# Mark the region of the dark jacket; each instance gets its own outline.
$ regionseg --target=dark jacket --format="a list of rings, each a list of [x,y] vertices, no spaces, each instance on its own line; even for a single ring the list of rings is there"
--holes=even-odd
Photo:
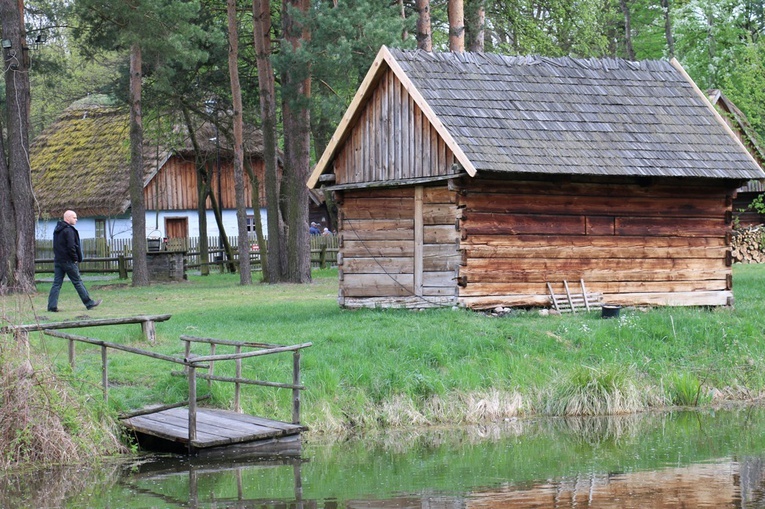
[[[81,247],[79,234],[76,228],[60,219],[55,227],[53,235],[54,262],[60,263],[71,262],[81,262],[83,258]]]

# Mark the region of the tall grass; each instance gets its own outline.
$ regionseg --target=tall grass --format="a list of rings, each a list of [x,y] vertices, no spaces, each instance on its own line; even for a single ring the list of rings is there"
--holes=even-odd
[[[619,320],[602,320],[597,312],[545,317],[533,310],[519,310],[501,318],[465,310],[341,310],[337,304],[337,270],[316,271],[310,285],[238,285],[238,275],[191,276],[188,282],[136,288],[112,282],[87,282],[93,296],[105,300],[99,308],[86,313],[70,284],[63,287],[57,315],[44,312],[49,284],[38,284],[39,293],[30,297],[0,297],[0,310],[7,321],[68,320],[83,316],[110,317],[158,313],[173,314],[169,321],[157,324],[157,344],[144,344],[139,327],[131,325],[83,329],[77,333],[107,341],[125,343],[171,355],[183,355],[180,334],[284,344],[313,342],[302,354],[303,422],[316,431],[497,420],[537,413],[568,415],[630,412],[677,402],[679,386],[671,381],[685,373],[693,373],[704,385],[704,393],[736,399],[757,398],[765,387],[765,302],[760,296],[765,284],[765,266],[734,266],[735,309],[686,308],[623,309]],[[172,403],[183,399],[186,389],[184,378],[173,377],[165,362],[110,351],[110,403],[114,410],[127,410],[154,403]],[[248,387],[243,390],[244,411],[289,421],[292,397],[289,390]],[[77,345],[77,366],[72,375],[78,391],[99,398],[100,353],[97,347]],[[291,357],[246,361],[244,376],[265,380],[290,382]],[[66,369],[66,345],[62,340],[35,334],[31,337],[34,348],[60,370]],[[214,405],[230,405],[233,387],[216,383],[212,388]],[[235,367],[216,363],[216,374],[233,375]],[[193,353],[205,354],[210,352],[196,345]],[[207,384],[199,383],[200,392],[207,392]]]

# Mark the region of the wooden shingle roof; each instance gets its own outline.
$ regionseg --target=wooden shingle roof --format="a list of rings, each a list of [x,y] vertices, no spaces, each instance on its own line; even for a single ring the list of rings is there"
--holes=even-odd
[[[765,175],[719,115],[677,62],[655,61],[632,62],[618,59],[587,59],[528,57],[511,57],[493,54],[461,53],[432,53],[383,48],[309,180],[308,187],[314,187],[345,139],[349,127],[359,115],[352,110],[363,108],[377,77],[388,68],[394,72],[470,175],[482,172],[672,177],[697,177],[735,179],[761,179]]]

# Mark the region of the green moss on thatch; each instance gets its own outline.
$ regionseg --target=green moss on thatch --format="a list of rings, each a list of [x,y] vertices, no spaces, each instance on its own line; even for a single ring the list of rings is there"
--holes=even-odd
[[[72,106],[53,124],[36,138],[31,147],[31,162],[33,186],[43,213],[59,218],[67,208],[76,208],[81,215],[109,215],[123,213],[128,207],[130,154],[129,147],[129,114],[127,110],[114,107],[92,106]]]

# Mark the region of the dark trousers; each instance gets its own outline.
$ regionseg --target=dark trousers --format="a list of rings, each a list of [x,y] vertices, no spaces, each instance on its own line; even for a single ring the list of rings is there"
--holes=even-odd
[[[49,295],[47,306],[49,310],[57,308],[57,304],[60,291],[63,284],[65,274],[73,284],[83,304],[87,307],[93,305],[94,303],[89,294],[82,281],[77,264],[72,262],[54,262],[54,280]]]

